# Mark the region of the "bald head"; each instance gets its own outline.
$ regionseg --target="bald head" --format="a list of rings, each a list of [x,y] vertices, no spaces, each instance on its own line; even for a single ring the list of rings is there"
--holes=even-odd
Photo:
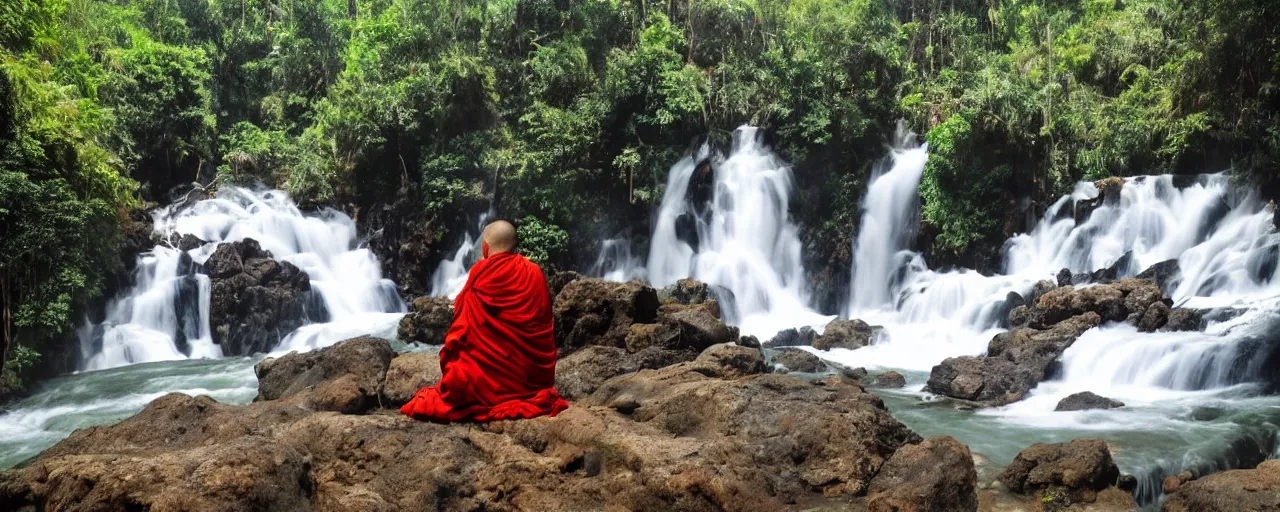
[[[499,220],[489,224],[485,229],[482,236],[483,240],[488,243],[490,250],[490,254],[510,252],[514,252],[517,242],[516,229],[511,223],[503,220]]]

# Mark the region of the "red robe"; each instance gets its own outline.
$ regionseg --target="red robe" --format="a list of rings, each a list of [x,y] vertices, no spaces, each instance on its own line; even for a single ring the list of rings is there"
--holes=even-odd
[[[481,260],[470,270],[467,283],[455,300],[455,314],[440,354],[443,377],[437,384],[420,390],[410,402],[401,408],[402,413],[416,419],[434,421],[485,421],[555,415],[569,407],[553,388],[557,355],[549,291],[541,269],[520,254],[499,253]]]

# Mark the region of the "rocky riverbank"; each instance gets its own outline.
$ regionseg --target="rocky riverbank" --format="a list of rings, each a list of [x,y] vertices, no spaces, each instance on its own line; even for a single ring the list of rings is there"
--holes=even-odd
[[[387,341],[368,337],[351,339],[322,350],[264,360],[256,366],[259,396],[251,405],[237,406],[180,394],[165,395],[120,424],[82,429],[30,461],[0,475],[0,509],[27,510],[781,510],[920,511],[1021,510],[1135,510],[1132,477],[1121,476],[1105,443],[1093,439],[1028,447],[1002,473],[978,475],[977,454],[951,437],[923,438],[901,423],[866,386],[897,385],[900,375],[867,376],[865,370],[814,366],[795,349],[770,349],[722,324],[717,302],[707,294],[655,290],[642,284],[575,279],[563,285],[554,307],[563,353],[557,369],[557,387],[573,406],[555,418],[476,424],[437,424],[412,421],[395,411],[418,389],[440,378],[437,355],[427,352],[396,354]],[[1221,493],[1245,492],[1270,479],[1249,476],[1209,477],[1185,484],[1170,502],[1199,510]],[[448,310],[447,300],[417,302],[401,333],[435,339]]]

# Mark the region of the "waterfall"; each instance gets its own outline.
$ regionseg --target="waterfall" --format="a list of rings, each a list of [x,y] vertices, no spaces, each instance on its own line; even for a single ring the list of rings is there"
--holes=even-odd
[[[223,353],[210,336],[211,283],[201,268],[219,244],[253,238],[277,260],[288,261],[308,273],[312,289],[323,308],[325,322],[306,325],[285,337],[276,350],[303,350],[325,346],[350,336],[371,333],[390,335],[405,309],[393,282],[381,277],[381,268],[371,251],[357,244],[355,223],[345,214],[329,209],[305,216],[282,190],[255,191],[230,187],[221,189],[217,197],[191,203],[186,200],[154,211],[154,229],[160,236],[161,244],[139,255],[133,286],[108,302],[105,321],[79,329],[85,370],[96,370],[144,362],[221,357]],[[204,243],[184,251],[168,244],[183,235],[194,235]]]
[[[918,188],[928,156],[927,145],[920,145],[904,123],[899,123],[889,158],[873,167],[872,178],[862,205],[862,219],[853,250],[855,256],[850,289],[850,312],[889,306],[894,296],[894,278],[903,258],[910,258],[912,254],[906,251],[913,240],[918,220],[919,196]]]
[[[625,282],[634,279],[643,279],[647,274],[643,261],[632,253],[630,239],[625,237],[617,237],[602,241],[595,261],[588,272],[589,276],[602,278],[608,281]]]
[[[480,215],[473,231],[466,232],[462,241],[451,258],[441,261],[432,275],[431,287],[429,293],[433,296],[441,296],[453,299],[461,292],[467,281],[469,269],[481,258],[481,237],[484,228],[493,214],[492,206],[489,211]]]
[[[741,332],[767,339],[784,328],[811,325],[820,330],[831,319],[810,309],[797,227],[789,219],[789,204],[793,183],[791,168],[765,145],[759,129],[743,126],[733,132],[731,151],[726,159],[713,153],[707,144],[672,166],[652,236],[647,269],[649,283],[661,287],[687,276],[732,291],[738,309],[728,316],[740,320]],[[710,199],[705,203],[699,202],[699,191],[690,186],[705,183],[710,180]]]

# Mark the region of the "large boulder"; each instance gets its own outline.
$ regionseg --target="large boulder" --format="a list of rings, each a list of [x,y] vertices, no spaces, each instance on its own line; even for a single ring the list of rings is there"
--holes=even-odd
[[[767,348],[802,346],[811,346],[818,335],[814,329],[807,327],[785,329],[775,334],[775,336],[761,345]]]
[[[1179,485],[1176,490],[1165,502],[1162,508],[1163,512],[1221,512],[1248,511],[1271,512],[1280,511],[1280,460],[1270,460],[1261,463],[1255,469],[1225,471]]]
[[[979,402],[989,405],[1003,405],[1022,399],[1030,390],[1047,377],[1057,359],[1084,332],[1100,323],[1099,314],[1087,312],[1060,322],[1047,329],[1019,328],[996,335],[989,344],[986,356],[949,358],[933,368],[926,387],[928,391],[950,397]]]
[[[868,511],[875,512],[965,512],[978,510],[978,500],[976,492],[977,476],[973,458],[968,447],[949,436],[929,438],[922,443],[905,445],[890,458],[871,481],[868,492]]]
[[[398,339],[402,342],[408,343],[413,342],[437,345],[442,345],[453,318],[453,300],[443,297],[428,297],[416,298],[411,304],[409,312],[401,319],[398,329]]]
[[[360,337],[343,341],[330,347],[306,353],[292,352],[278,358],[266,358],[254,367],[259,383],[257,401],[291,399],[313,409],[353,414],[367,411],[377,405],[386,374],[395,354],[386,340],[369,337]]]
[[[1036,329],[1047,329],[1062,321],[1089,312],[1098,314],[1103,322],[1129,321],[1136,325],[1152,304],[1163,301],[1163,294],[1158,286],[1149,281],[1125,277],[1112,283],[1079,287],[1071,286],[1059,287],[1041,295],[1025,313],[1026,326]]]
[[[896,371],[889,371],[876,376],[871,383],[871,387],[880,388],[888,388],[895,389],[905,387],[906,383],[905,376]]]
[[[379,391],[381,407],[397,408],[409,402],[418,391],[425,387],[436,384],[443,376],[438,352],[415,352],[396,355],[390,362]]]
[[[694,351],[667,350],[656,347],[648,348],[632,353],[623,348],[599,346],[589,346],[557,360],[555,386],[560,395],[569,400],[575,400],[586,397],[593,393],[606,381],[616,376],[633,373],[643,369],[654,369],[692,360],[699,355]]]
[[[1167,315],[1167,320],[1164,326],[1165,330],[1172,331],[1196,331],[1204,329],[1205,325],[1204,316],[1207,311],[1199,309],[1179,308],[1172,308]]]
[[[694,362],[697,371],[709,376],[724,378],[733,378],[764,373],[768,370],[760,350],[741,346],[729,342],[710,347],[697,356]]]
[[[1136,278],[1151,281],[1166,293],[1170,293],[1180,277],[1180,266],[1177,259],[1171,259],[1154,264],[1145,269],[1135,276]]]
[[[1010,465],[998,476],[998,480],[1013,492],[1023,494],[1041,494],[1047,492],[1066,492],[1073,502],[1093,502],[1098,492],[1115,485],[1120,477],[1120,473],[1105,442],[1095,439],[1077,439],[1066,443],[1034,444],[1021,451]]]
[[[638,281],[615,283],[596,278],[580,278],[567,283],[555,298],[553,308],[557,344],[563,356],[590,344],[624,348],[633,324],[651,324],[657,322],[659,303],[656,291],[648,285]]]
[[[1116,400],[1100,396],[1091,392],[1085,391],[1086,392],[1075,393],[1060,400],[1054,411],[1078,411],[1098,409],[1109,409],[1123,407],[1124,403]]]
[[[771,362],[780,365],[790,372],[811,373],[819,373],[827,370],[826,366],[821,359],[809,352],[796,348],[781,348],[771,351]]]
[[[879,328],[871,326],[861,320],[856,319],[850,320],[838,319],[829,323],[825,328],[823,334],[813,340],[812,347],[821,350],[829,350],[834,348],[857,349],[871,344]]]
[[[305,323],[307,318],[306,307],[311,291],[309,277],[306,273],[287,261],[277,261],[254,240],[248,238],[238,242],[220,244],[204,265],[211,278],[211,294],[209,311],[212,338],[226,355],[247,355],[269,351],[285,336]]]
[[[658,291],[659,300],[664,303],[675,303],[687,305],[698,304],[713,299],[708,285],[693,279],[688,278],[679,280],[674,284],[668,286]]]

